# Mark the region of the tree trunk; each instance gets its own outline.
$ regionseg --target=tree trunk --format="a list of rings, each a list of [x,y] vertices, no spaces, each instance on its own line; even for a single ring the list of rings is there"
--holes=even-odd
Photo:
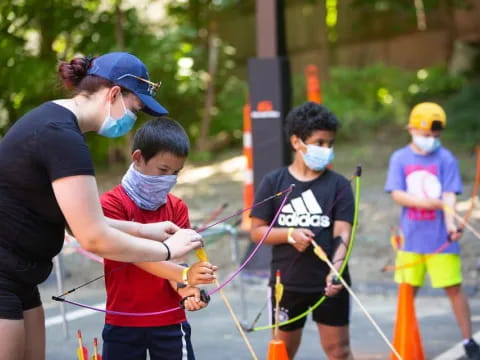
[[[454,49],[454,44],[457,37],[456,25],[455,20],[455,8],[453,0],[442,0],[442,6],[444,15],[445,23],[445,27],[447,32],[446,41],[446,60],[447,64],[450,64],[452,57]]]
[[[133,140],[133,131],[131,131],[124,136],[123,140],[126,144],[115,144],[111,142],[109,143],[108,154],[108,159],[109,165],[118,161],[123,162],[127,165],[130,163],[131,157],[131,147]],[[125,16],[124,12],[121,7],[122,5],[122,0],[116,0],[114,4],[115,22],[115,29],[116,51],[125,51],[125,33],[124,29],[125,23]]]
[[[197,149],[200,151],[205,151],[209,149],[208,143],[209,141],[209,134],[212,116],[213,108],[215,104],[215,79],[218,66],[218,55],[220,39],[218,37],[216,26],[216,24],[213,20],[210,25],[208,48],[208,71],[207,88],[205,100],[204,112],[201,123],[199,138],[197,144]]]
[[[116,46],[119,51],[123,51],[125,48],[124,24],[124,13],[122,9],[121,10],[122,0],[116,0],[115,3],[115,30]]]

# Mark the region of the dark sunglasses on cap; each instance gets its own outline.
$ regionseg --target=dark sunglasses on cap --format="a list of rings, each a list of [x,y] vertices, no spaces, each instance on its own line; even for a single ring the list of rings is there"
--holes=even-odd
[[[132,74],[125,74],[117,78],[117,80],[120,80],[126,77],[132,77],[140,81],[144,82],[148,84],[148,88],[147,90],[150,95],[150,96],[154,97],[155,96],[158,89],[162,84],[161,82],[155,83],[148,80]]]

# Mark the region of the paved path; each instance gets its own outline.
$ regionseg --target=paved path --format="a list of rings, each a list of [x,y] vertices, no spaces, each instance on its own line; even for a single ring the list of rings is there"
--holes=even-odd
[[[214,295],[208,309],[188,314],[193,330],[193,341],[197,359],[202,360],[218,359],[225,360],[247,360],[251,358],[228,313],[220,297]],[[461,347],[457,351],[449,349],[460,341],[455,321],[450,312],[448,300],[441,296],[430,296],[422,295],[416,301],[417,316],[420,324],[424,349],[427,359],[453,360],[462,356]],[[72,306],[67,306],[69,317],[69,339],[64,337],[58,306],[47,301],[47,360],[61,360],[76,359],[76,330],[81,329],[86,343],[91,351],[93,337],[101,338],[101,332],[103,324],[103,314],[80,309]],[[356,359],[389,359],[389,349],[358,307],[354,303],[353,308],[351,327],[352,348]],[[393,329],[396,307],[396,298],[393,294],[383,296],[361,292],[357,295],[385,333],[390,339]],[[325,359],[320,347],[315,325],[309,320],[305,329],[301,346],[296,359],[303,360]],[[265,298],[265,291],[262,285],[252,285],[247,292],[247,318],[250,323],[262,306]],[[270,330],[251,333],[248,336],[259,358],[265,359],[270,337]],[[78,291],[77,299],[91,305],[102,305],[104,301],[104,293],[102,289]],[[242,310],[238,289],[229,286],[225,291],[239,315],[242,318]],[[480,299],[471,297],[474,331],[480,331]],[[54,292],[53,286],[42,286],[42,297],[47,300]],[[259,320],[259,324],[266,324],[266,314]]]

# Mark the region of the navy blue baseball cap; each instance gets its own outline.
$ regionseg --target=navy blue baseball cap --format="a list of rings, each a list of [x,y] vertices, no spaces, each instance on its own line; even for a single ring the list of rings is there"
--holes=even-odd
[[[111,81],[120,86],[131,91],[141,100],[144,105],[143,111],[154,116],[168,115],[168,111],[154,99],[155,93],[160,84],[156,83],[150,81],[148,72],[144,63],[134,55],[124,52],[111,52],[93,59],[92,64],[86,73],[89,75],[95,75]]]

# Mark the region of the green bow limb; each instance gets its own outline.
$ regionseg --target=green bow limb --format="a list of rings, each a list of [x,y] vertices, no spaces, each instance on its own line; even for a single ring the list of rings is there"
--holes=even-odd
[[[361,168],[362,167],[358,166],[355,175],[355,205],[354,217],[352,227],[352,231],[349,244],[345,258],[345,259],[339,271],[339,274],[342,275],[346,267],[352,251],[356,236],[356,231],[358,226],[359,208],[361,188]],[[312,312],[317,308],[325,301],[326,297],[324,294],[314,305],[304,312],[300,314],[295,317],[283,322],[278,324],[279,327],[293,323],[305,317]],[[251,329],[252,332],[270,329],[274,328],[276,326],[274,324],[270,325],[262,326]]]

